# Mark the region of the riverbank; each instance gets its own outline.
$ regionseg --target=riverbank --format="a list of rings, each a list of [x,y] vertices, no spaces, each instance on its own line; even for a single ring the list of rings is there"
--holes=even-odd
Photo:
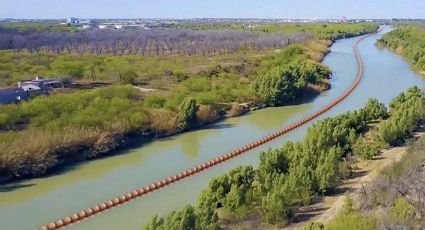
[[[4,217],[3,227],[14,229],[31,229],[61,217],[66,216],[120,195],[125,191],[131,191],[143,185],[149,184],[185,169],[214,158],[220,153],[225,153],[237,146],[241,146],[260,137],[276,131],[276,127],[284,127],[314,112],[339,96],[354,81],[356,66],[352,50],[352,44],[355,39],[337,40],[332,47],[332,52],[325,58],[324,63],[336,72],[331,80],[332,89],[303,104],[283,107],[269,108],[251,112],[244,116],[226,119],[202,129],[165,138],[146,144],[139,148],[122,151],[117,155],[93,161],[88,161],[70,166],[63,171],[48,177],[17,182],[1,188],[0,205],[0,215]],[[283,141],[297,141],[303,138],[306,131],[314,123],[309,123],[292,132],[233,160],[217,166],[159,191],[119,207],[70,227],[76,230],[111,228],[116,229],[140,229],[154,213],[164,216],[174,209],[180,209],[186,204],[195,204],[198,196],[212,178],[221,175],[234,168],[243,165],[257,165],[260,152],[272,148],[280,148]],[[409,69],[407,64],[400,58],[387,50],[378,49],[373,45],[380,34],[365,40],[359,47],[365,62],[365,76],[353,95],[320,118],[331,117],[363,106],[368,98],[375,98],[387,104],[392,98],[412,85],[423,85],[423,81]],[[383,89],[377,87],[385,85],[388,81],[397,83],[392,87]],[[17,216],[26,216],[26,222],[16,220]],[[35,213],[30,210],[41,210]]]
[[[326,225],[341,212],[344,205],[345,197],[347,193],[354,199],[356,203],[360,203],[365,187],[368,187],[371,182],[373,182],[382,170],[393,165],[398,162],[400,162],[407,153],[408,147],[405,143],[403,146],[398,146],[383,150],[380,155],[371,160],[360,160],[354,163],[353,176],[341,184],[336,190],[335,194],[318,198],[314,204],[304,208],[297,213],[292,223],[283,229],[294,230],[302,230],[312,222],[318,222]],[[422,124],[414,134],[415,141],[422,137],[423,137],[425,133]]]
[[[160,229],[164,226],[174,225],[180,222],[172,216],[181,215],[189,210],[193,210],[193,226],[229,227],[235,219],[233,213],[243,219],[247,216],[254,221],[260,219],[265,223],[277,226],[285,226],[293,219],[298,211],[307,205],[311,204],[318,194],[333,194],[340,181],[347,179],[353,172],[352,167],[356,166],[350,162],[350,155],[354,153],[358,157],[368,159],[378,156],[381,149],[388,145],[404,142],[409,137],[424,115],[425,107],[425,99],[418,87],[413,87],[394,98],[390,106],[390,110],[376,100],[371,99],[362,109],[320,121],[308,130],[305,140],[297,143],[289,142],[279,149],[263,152],[260,157],[260,166],[255,169],[251,166],[239,167],[232,170],[228,173],[214,179],[208,184],[208,188],[202,192],[196,207],[188,206],[181,210],[173,212],[166,218],[155,217],[147,224],[145,229]],[[360,143],[364,143],[364,139],[368,139],[368,144],[365,149]],[[378,127],[371,126],[373,121],[379,121]],[[261,218],[252,218],[252,216],[261,216]],[[259,223],[254,223],[257,228]]]
[[[197,121],[192,123],[189,127],[180,127],[179,121],[170,113],[163,110],[158,110],[153,114],[147,115],[155,122],[147,128],[142,128],[135,125],[120,121],[112,127],[101,130],[103,134],[99,136],[88,131],[84,127],[75,129],[71,127],[66,132],[70,139],[63,139],[52,137],[45,141],[39,139],[50,134],[43,131],[38,131],[39,127],[21,131],[27,135],[14,135],[14,126],[26,126],[32,114],[27,118],[23,115],[18,115],[14,109],[9,109],[10,115],[6,115],[6,123],[2,125],[12,132],[3,132],[3,141],[2,156],[0,164],[1,177],[0,183],[12,182],[18,179],[26,179],[51,174],[61,170],[62,166],[91,159],[113,155],[118,151],[128,148],[140,146],[140,142],[145,143],[156,138],[165,137],[200,128],[226,118],[241,115],[249,111],[268,107],[268,104],[254,102],[252,103],[245,103],[245,107],[235,103],[229,104],[200,106],[196,116]],[[302,103],[302,100],[309,99],[329,88],[329,82],[320,78],[327,78],[328,73],[318,69],[323,72],[312,73],[319,77],[294,94],[297,99],[284,103],[288,105]],[[44,98],[33,102],[27,104],[51,104],[50,99]],[[323,57],[328,52],[329,44],[326,48],[321,48],[313,52],[317,52]],[[130,101],[136,97],[133,92],[126,92]],[[23,154],[20,149],[31,142],[37,142],[27,146]],[[16,156],[25,156],[25,160],[12,159]],[[40,121],[45,122],[51,118],[42,117]],[[140,121],[144,117],[130,118]],[[294,58],[294,56],[285,57],[286,53],[282,52],[285,58]],[[59,104],[53,113],[61,108]],[[143,115],[144,111],[134,111]],[[298,51],[297,55],[306,56]],[[32,152],[37,152],[36,156],[31,155]],[[77,141],[84,136],[84,141]],[[13,116],[12,122],[7,120]],[[33,138],[28,142],[29,137],[39,137]],[[37,148],[43,142],[43,147]],[[44,116],[43,113],[35,116]],[[11,155],[7,152],[16,152]],[[64,97],[60,95],[52,97]],[[97,90],[102,94],[101,89]],[[309,45],[315,47],[313,43]],[[277,65],[272,63],[267,65]],[[74,99],[66,99],[75,101]]]
[[[399,25],[395,27],[395,29],[388,33],[384,36],[378,41],[378,45],[387,48],[391,50],[397,54],[403,56],[411,65],[413,70],[425,77],[425,74],[425,34],[425,24],[419,24],[417,25]]]
[[[90,209],[89,213],[82,211],[82,215],[77,214],[62,220],[57,220],[59,222],[48,224],[54,228],[58,226],[60,227],[85,218],[94,214],[99,211],[103,211],[125,202],[129,201],[145,194],[150,193],[168,185],[203,171],[209,168],[222,163],[261,145],[287,133],[301,126],[330,110],[350,95],[360,82],[363,75],[363,65],[357,46],[359,42],[372,35],[365,35],[352,44],[357,64],[357,72],[355,80],[346,91],[336,99],[318,111],[291,125],[250,144],[218,157],[213,160],[200,164],[195,167],[185,170],[171,177],[166,178],[150,185],[132,192],[115,199],[102,204],[98,207],[94,207],[95,213]]]

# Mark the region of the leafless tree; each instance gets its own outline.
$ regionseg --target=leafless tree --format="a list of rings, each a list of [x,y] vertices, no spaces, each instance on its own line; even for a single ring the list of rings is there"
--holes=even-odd
[[[80,55],[173,55],[177,54],[184,55],[207,55],[227,53],[233,53],[243,48],[246,48],[258,51],[263,51],[267,49],[272,49],[283,48],[289,44],[303,41],[313,37],[308,33],[282,34],[268,34],[251,32],[224,30],[197,31],[182,29],[160,29],[138,30],[91,30],[76,32],[52,32],[30,31],[22,31],[7,29],[0,29],[0,49],[8,49],[18,52],[24,49],[30,52],[46,52],[58,54],[62,53]]]

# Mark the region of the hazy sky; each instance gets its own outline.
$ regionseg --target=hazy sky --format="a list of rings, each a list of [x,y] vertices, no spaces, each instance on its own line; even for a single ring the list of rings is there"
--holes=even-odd
[[[0,0],[0,18],[10,17],[15,18],[65,18],[69,17],[92,18],[153,18],[157,17],[166,18],[188,18],[211,17],[229,17],[234,18],[238,17],[267,18],[340,18],[344,15],[348,18],[425,18],[425,0]]]

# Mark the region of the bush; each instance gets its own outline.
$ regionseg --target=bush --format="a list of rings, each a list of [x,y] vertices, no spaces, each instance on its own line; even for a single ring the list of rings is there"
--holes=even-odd
[[[198,110],[196,114],[196,118],[197,122],[201,125],[211,123],[217,120],[219,117],[217,113],[212,107],[213,106],[205,105],[200,105]]]
[[[188,129],[195,124],[196,120],[196,116],[198,109],[198,105],[196,104],[196,100],[192,98],[188,98],[184,99],[180,106],[179,114],[180,122],[180,127],[184,130]]]
[[[245,108],[243,106],[236,102],[232,103],[232,105],[230,111],[229,109],[228,116],[231,117],[236,117],[241,115],[245,112]]]
[[[129,84],[134,85],[136,81],[139,77],[137,73],[133,71],[126,71],[122,74],[120,74],[120,79],[121,83],[125,84]]]
[[[353,153],[358,156],[359,156],[364,159],[369,160],[378,155],[381,149],[385,148],[386,147],[385,143],[382,142],[378,140],[369,140],[366,138],[362,137],[357,140],[353,147]]]
[[[372,98],[374,99],[369,99],[366,104],[362,110],[367,116],[366,119],[369,120],[384,119],[388,117],[388,114],[387,109],[384,104],[379,102],[376,98]]]

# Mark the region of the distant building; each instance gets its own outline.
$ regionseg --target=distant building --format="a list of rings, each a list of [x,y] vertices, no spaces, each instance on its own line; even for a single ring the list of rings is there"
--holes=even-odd
[[[37,76],[35,76],[37,77],[33,80],[22,81],[18,82],[18,87],[21,87],[26,88],[30,90],[40,90],[44,92],[42,93],[49,93],[47,92],[49,89],[56,88],[62,88],[63,86],[61,81],[54,79],[44,79],[43,77]]]
[[[70,17],[72,18],[68,18],[66,24],[70,25],[74,25],[79,24],[80,20],[77,18]]]
[[[54,88],[62,88],[67,87],[73,83],[64,84],[62,81],[54,79],[45,79],[38,76],[33,80],[22,81],[18,82],[18,87],[2,89],[0,89],[0,104],[5,104],[18,103],[39,95],[49,95],[49,91]]]

